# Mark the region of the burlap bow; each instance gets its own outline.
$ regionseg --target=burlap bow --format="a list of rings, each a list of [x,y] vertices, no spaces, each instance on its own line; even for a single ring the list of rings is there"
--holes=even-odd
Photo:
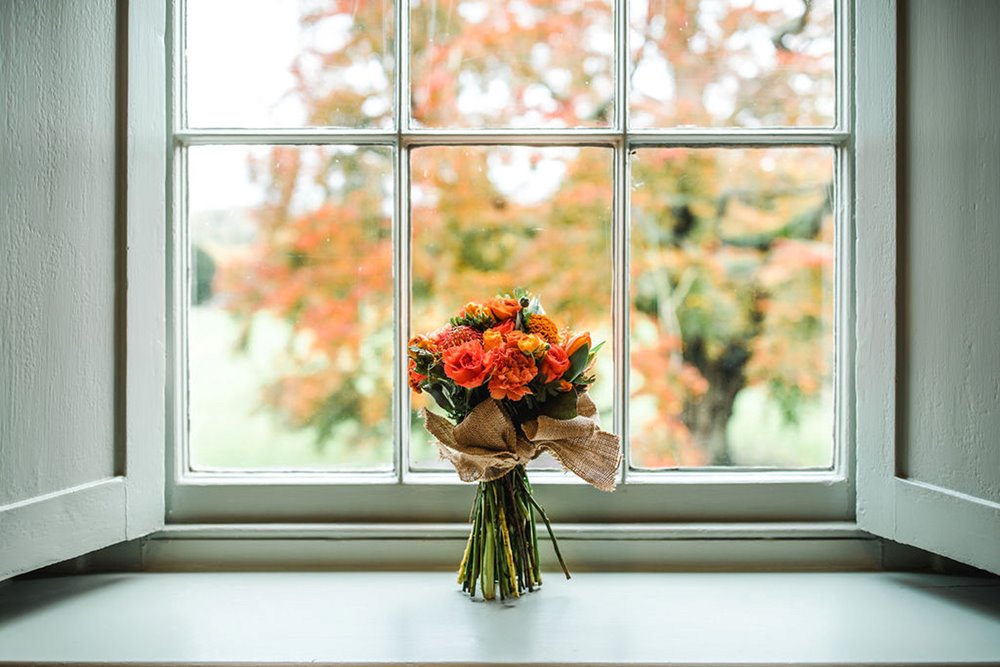
[[[460,478],[465,482],[488,481],[500,478],[519,464],[525,464],[547,450],[567,469],[602,491],[614,491],[621,455],[619,436],[600,430],[596,407],[586,394],[581,394],[577,403],[578,416],[567,421],[540,416],[521,425],[524,436],[519,435],[513,423],[494,400],[488,399],[478,404],[457,427],[443,417],[424,410],[425,427],[437,440],[440,454],[455,466]]]

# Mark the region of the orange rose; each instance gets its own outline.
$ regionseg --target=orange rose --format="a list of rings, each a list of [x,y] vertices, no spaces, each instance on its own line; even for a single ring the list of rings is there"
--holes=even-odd
[[[522,309],[518,299],[496,297],[487,301],[486,305],[490,310],[497,321],[504,321],[512,318]]]
[[[515,322],[512,318],[492,327],[492,330],[496,331],[505,335],[510,334],[514,329]]]
[[[467,388],[475,388],[483,384],[489,372],[489,368],[486,362],[486,356],[482,344],[478,341],[472,341],[449,349],[442,356],[445,374],[458,385]]]
[[[548,350],[540,365],[540,371],[543,375],[545,382],[549,383],[559,378],[566,372],[570,365],[568,356],[563,348],[553,343]]]
[[[584,345],[591,348],[591,338],[589,332],[584,332],[572,337],[566,342],[566,353],[568,357],[571,357],[578,349]]]
[[[562,392],[567,392],[573,389],[573,385],[569,382],[565,380],[560,380],[558,388]]]
[[[501,347],[490,351],[487,355],[487,363],[492,369],[492,375],[489,381],[490,396],[495,400],[507,399],[516,401],[533,392],[526,385],[537,375],[537,369],[532,358],[526,356],[515,349],[508,347]]]
[[[517,345],[521,352],[534,358],[541,358],[546,352],[548,345],[545,341],[535,334],[528,334],[518,338]]]

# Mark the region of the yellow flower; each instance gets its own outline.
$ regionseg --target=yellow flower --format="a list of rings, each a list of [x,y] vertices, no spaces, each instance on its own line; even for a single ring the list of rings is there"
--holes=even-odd
[[[517,339],[517,344],[520,351],[526,355],[536,358],[544,356],[550,346],[541,338],[535,334],[528,334]]]
[[[483,348],[487,351],[504,346],[504,339],[503,334],[495,329],[487,329],[483,335]]]

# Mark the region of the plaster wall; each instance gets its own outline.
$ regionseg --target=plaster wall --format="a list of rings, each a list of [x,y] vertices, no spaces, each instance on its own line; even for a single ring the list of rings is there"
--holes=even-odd
[[[902,423],[900,450],[904,476],[1000,503],[1000,124],[997,113],[1000,103],[1000,2],[989,0],[911,0],[902,4],[900,53],[901,117],[900,277],[904,290],[899,319],[904,343],[900,355]]]
[[[115,389],[115,8],[113,0],[3,0],[0,4],[0,214],[0,506],[114,475]]]

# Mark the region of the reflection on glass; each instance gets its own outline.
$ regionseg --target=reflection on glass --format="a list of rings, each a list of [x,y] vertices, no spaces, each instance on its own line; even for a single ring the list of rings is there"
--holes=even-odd
[[[412,90],[410,100],[412,117],[416,126],[470,128],[495,127],[581,127],[608,126],[613,116],[614,76],[612,4],[611,0],[463,0],[444,2],[437,0],[411,0],[410,19]]]
[[[186,44],[188,119],[192,127],[282,127],[327,126],[357,128],[391,126],[394,79],[394,57],[392,46],[394,11],[392,0],[310,0],[302,3],[285,0],[198,0],[186,3]]]
[[[632,163],[631,232],[631,383],[630,418],[632,462],[636,467],[738,466],[821,467],[831,465],[833,448],[832,376],[834,235],[832,208],[833,150],[826,148],[747,149],[638,149]]]
[[[609,341],[597,368],[598,380],[591,390],[604,424],[610,426],[612,405],[611,286],[612,151],[605,148],[579,148],[479,147],[423,147],[411,153],[412,277],[411,335],[440,328],[466,301],[481,300],[521,285],[540,295],[544,309],[561,325],[578,331],[589,330],[594,341]],[[420,408],[435,408],[426,394],[412,394],[411,466],[434,466],[439,459],[417,415]]]
[[[389,149],[317,146],[233,147],[190,147],[189,152],[189,221],[191,285],[188,319],[190,454],[192,469],[327,469],[392,467],[393,304],[391,222],[392,200],[392,158]]]
[[[789,126],[833,126],[835,118],[835,94],[834,71],[835,52],[833,0],[630,0],[631,99],[630,126],[636,128],[687,126],[768,127]]]

